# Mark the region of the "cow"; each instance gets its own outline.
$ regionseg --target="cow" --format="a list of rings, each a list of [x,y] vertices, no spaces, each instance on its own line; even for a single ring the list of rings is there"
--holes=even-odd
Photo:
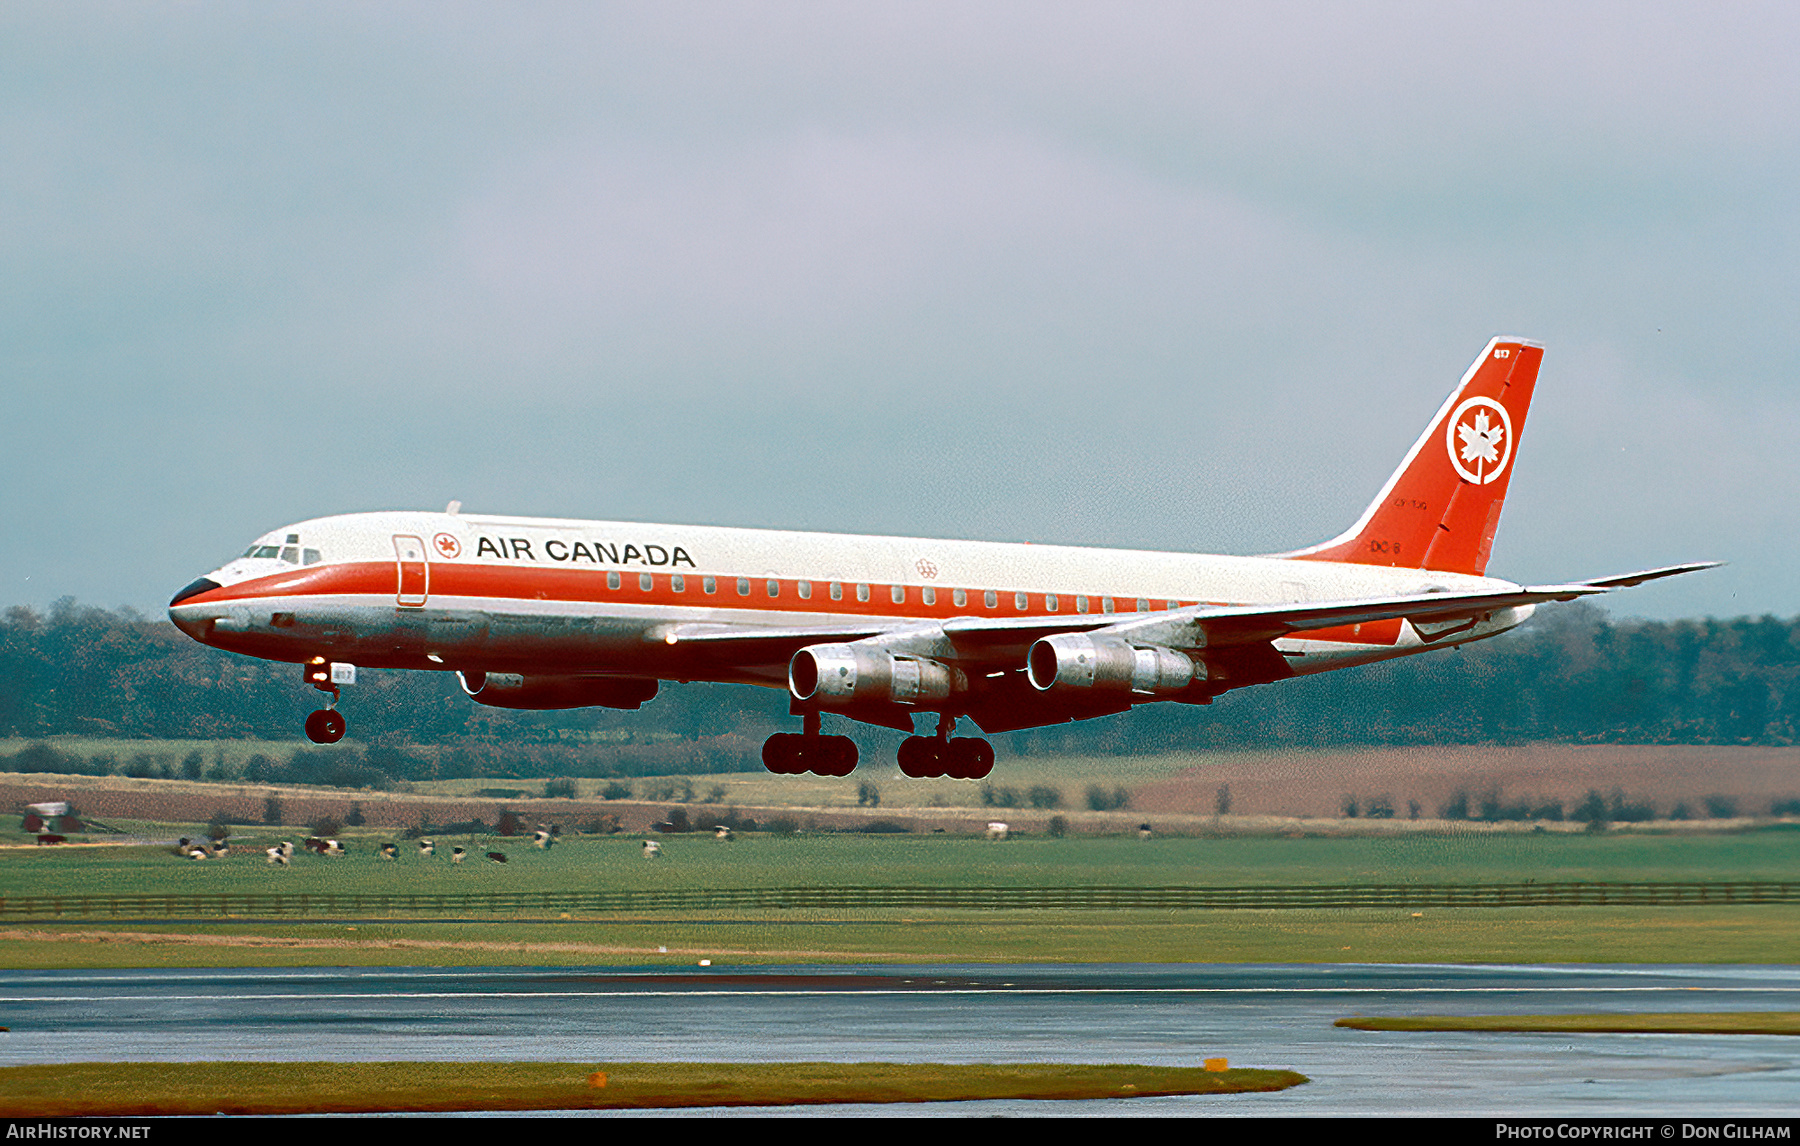
[[[1003,840],[1007,838],[1009,831],[1009,824],[997,821],[988,823],[986,833],[987,839],[998,839]]]
[[[432,840],[428,839],[422,839],[418,841],[418,850],[421,857],[431,856],[434,852],[434,844]]]
[[[462,863],[466,854],[465,848],[458,846],[454,846],[452,850],[452,862],[458,864]]]
[[[485,858],[496,863],[504,864],[508,862],[507,856],[502,852],[495,851],[485,852]]]
[[[266,849],[267,863],[271,865],[282,866],[288,866],[288,856],[291,846],[286,852],[281,844]]]
[[[643,849],[642,853],[645,859],[653,859],[660,855],[661,850],[660,844],[655,841],[645,840],[643,843]]]
[[[537,848],[542,849],[547,849],[553,841],[553,837],[549,831],[541,827],[534,832],[534,843]]]
[[[382,858],[389,861],[397,860],[399,852],[397,845],[390,843],[385,843],[380,846],[379,852]]]
[[[722,840],[732,840],[734,836],[732,828],[726,825],[718,825],[715,829],[715,838]]]

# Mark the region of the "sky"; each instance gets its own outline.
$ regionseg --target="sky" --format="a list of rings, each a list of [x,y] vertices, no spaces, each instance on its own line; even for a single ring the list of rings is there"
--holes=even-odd
[[[1790,4],[1152,3],[110,4],[16,0],[0,8],[0,607],[75,598],[159,615],[172,593],[280,524],[338,512],[463,504],[478,512],[1258,554],[1316,543],[1354,521],[1491,335],[1525,335],[1547,350],[1489,572],[1523,582],[1565,581],[1699,559],[1728,566],[1614,595],[1615,616],[1800,615],[1800,68],[1800,9]]]

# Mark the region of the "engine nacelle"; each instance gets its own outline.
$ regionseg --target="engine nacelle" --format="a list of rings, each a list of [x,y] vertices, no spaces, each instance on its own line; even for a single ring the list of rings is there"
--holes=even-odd
[[[465,692],[476,702],[493,707],[523,710],[549,710],[594,707],[636,709],[658,694],[658,681],[651,679],[582,676],[524,676],[517,673],[464,672],[458,674]]]
[[[824,707],[843,707],[870,702],[915,705],[940,701],[966,688],[966,681],[961,671],[929,659],[901,656],[865,646],[840,644],[808,646],[796,652],[790,662],[789,683],[790,693],[799,701],[812,701]]]
[[[1028,655],[1027,674],[1031,684],[1040,691],[1080,691],[1125,692],[1154,696],[1172,695],[1186,689],[1193,681],[1206,679],[1205,666],[1184,654],[1162,646],[1136,647],[1120,638],[1071,633],[1042,638],[1033,644]]]

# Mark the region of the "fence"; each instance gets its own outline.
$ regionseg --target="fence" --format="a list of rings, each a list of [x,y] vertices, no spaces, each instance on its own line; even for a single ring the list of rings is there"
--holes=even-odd
[[[849,887],[504,892],[472,894],[338,893],[256,894],[221,893],[96,895],[0,896],[0,919],[194,918],[407,917],[555,916],[677,911],[918,909],[975,910],[1093,909],[1112,910],[1434,908],[1491,908],[1565,906],[1672,906],[1800,903],[1800,882],[1695,882],[1691,883],[1551,883],[1412,886],[1076,887]]]

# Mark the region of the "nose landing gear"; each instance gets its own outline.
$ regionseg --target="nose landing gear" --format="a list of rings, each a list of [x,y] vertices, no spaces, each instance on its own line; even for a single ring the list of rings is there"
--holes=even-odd
[[[326,707],[309,714],[304,725],[306,734],[311,742],[325,744],[336,743],[344,737],[347,727],[347,720],[335,707],[340,696],[340,687],[332,678],[332,669],[321,657],[303,665],[304,680],[315,688],[327,694]]]
[[[774,774],[794,775],[810,772],[823,776],[841,777],[851,775],[858,761],[858,749],[854,741],[844,736],[825,736],[820,734],[821,718],[817,712],[803,714],[803,734],[777,733],[766,740],[762,750],[762,758],[766,768]]]
[[[928,778],[981,779],[990,774],[995,760],[994,748],[987,740],[979,738],[950,738],[956,718],[945,713],[940,719],[936,735],[931,737],[912,736],[903,741],[899,750],[898,763],[903,775],[914,778]]]

